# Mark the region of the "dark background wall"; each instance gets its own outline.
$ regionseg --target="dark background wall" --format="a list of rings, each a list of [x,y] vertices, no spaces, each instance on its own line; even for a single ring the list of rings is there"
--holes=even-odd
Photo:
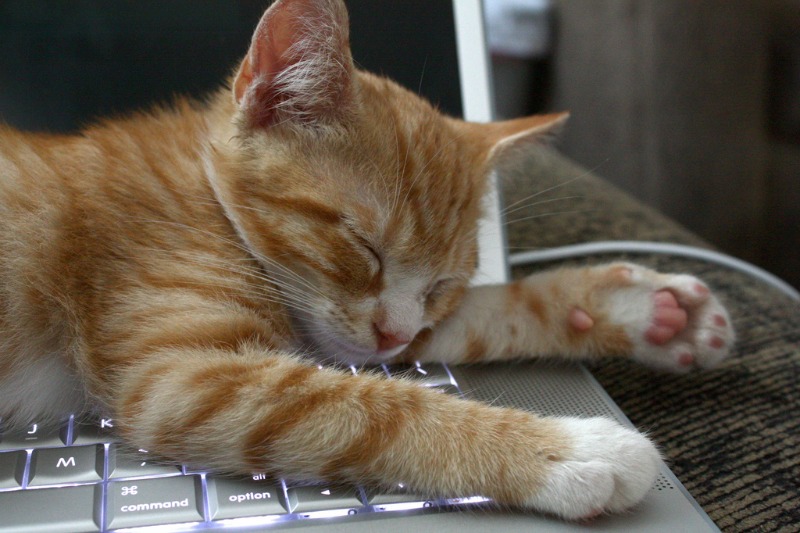
[[[550,108],[572,110],[572,118],[560,145],[566,154],[671,216],[727,252],[758,263],[800,287],[800,0],[555,0],[554,7],[556,41],[551,61],[551,81],[547,95]]]
[[[97,117],[145,107],[180,93],[200,96],[219,87],[246,52],[252,32],[270,0],[3,0],[0,4],[0,114],[0,120],[29,130],[70,131]],[[355,62],[369,70],[385,73],[415,91],[419,91],[451,113],[459,114],[461,107],[450,0],[349,0]]]

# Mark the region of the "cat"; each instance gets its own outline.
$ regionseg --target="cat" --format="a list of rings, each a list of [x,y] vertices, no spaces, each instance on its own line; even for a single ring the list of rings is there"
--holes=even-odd
[[[355,69],[349,47],[348,15],[342,0],[279,0],[269,7],[256,28],[249,50],[228,85],[201,103],[180,99],[171,107],[96,124],[72,136],[23,133],[0,125],[0,416],[8,427],[96,409],[111,413],[124,440],[166,458],[232,473],[264,472],[296,480],[332,479],[387,487],[400,480],[417,492],[443,496],[483,495],[505,505],[576,519],[629,509],[643,499],[658,473],[660,454],[650,439],[609,419],[547,418],[440,394],[403,380],[385,380],[367,371],[355,376],[319,359],[363,366],[401,360],[471,362],[554,355],[578,359],[623,355],[654,367],[679,371],[712,366],[726,357],[735,338],[727,312],[702,281],[688,275],[665,275],[628,262],[544,272],[505,285],[469,287],[477,262],[477,226],[492,164],[501,156],[535,143],[563,124],[566,114],[550,114],[488,124],[469,123],[443,115],[424,100],[387,79]]]

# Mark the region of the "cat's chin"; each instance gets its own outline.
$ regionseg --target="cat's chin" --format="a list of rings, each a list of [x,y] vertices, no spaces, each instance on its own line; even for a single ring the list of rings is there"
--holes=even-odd
[[[322,360],[331,361],[341,364],[354,365],[379,365],[390,360],[402,352],[407,347],[407,343],[388,350],[379,350],[368,348],[351,343],[344,339],[333,335],[326,335],[323,342],[316,342],[316,347],[317,357]]]

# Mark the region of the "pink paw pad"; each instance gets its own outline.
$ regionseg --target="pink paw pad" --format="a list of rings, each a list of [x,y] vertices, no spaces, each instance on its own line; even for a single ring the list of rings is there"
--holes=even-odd
[[[694,292],[698,295],[702,296],[706,296],[710,294],[710,289],[704,285],[700,283],[696,283],[694,286]]]
[[[594,321],[586,311],[576,307],[571,310],[569,314],[568,320],[571,327],[581,332],[589,331],[594,325]]]
[[[718,336],[714,336],[710,339],[709,344],[710,346],[715,349],[719,349],[725,346],[725,340]]]
[[[686,311],[680,307],[675,296],[671,291],[665,290],[660,290],[655,293],[653,298],[654,304],[653,318],[651,327],[645,333],[645,340],[652,344],[660,346],[669,342],[677,335],[686,328],[688,317]]]
[[[695,356],[690,353],[686,352],[679,355],[678,360],[678,365],[685,368],[693,365],[695,361]]]
[[[603,509],[596,509],[591,511],[586,515],[578,519],[578,522],[584,525],[591,525],[596,519],[604,514]]]

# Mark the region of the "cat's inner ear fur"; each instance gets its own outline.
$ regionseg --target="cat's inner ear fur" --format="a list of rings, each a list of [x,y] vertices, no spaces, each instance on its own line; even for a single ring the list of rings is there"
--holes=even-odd
[[[347,111],[352,99],[354,71],[349,43],[349,25],[347,12],[342,0],[278,0],[266,11],[255,30],[250,47],[234,79],[232,88],[234,98],[241,110],[245,126],[252,128],[264,128],[283,122],[310,124],[329,121]]]
[[[536,115],[515,119],[484,124],[472,123],[467,123],[466,126],[473,137],[478,137],[486,152],[486,157],[489,164],[494,163],[497,157],[511,150],[519,149],[523,150],[531,144],[546,144],[558,135],[569,117],[569,113],[563,112],[554,114]]]

